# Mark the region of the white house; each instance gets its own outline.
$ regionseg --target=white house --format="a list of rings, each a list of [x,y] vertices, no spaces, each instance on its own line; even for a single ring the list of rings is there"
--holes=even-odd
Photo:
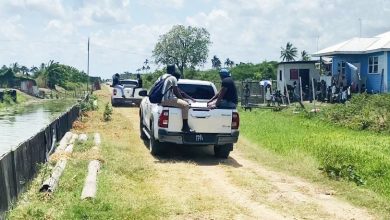
[[[310,85],[313,78],[318,81],[320,78],[319,61],[294,61],[290,62],[282,62],[278,64],[277,73],[277,89],[284,92],[284,87],[288,85],[292,86],[295,81],[299,86],[299,77],[301,77],[302,85],[302,89]]]

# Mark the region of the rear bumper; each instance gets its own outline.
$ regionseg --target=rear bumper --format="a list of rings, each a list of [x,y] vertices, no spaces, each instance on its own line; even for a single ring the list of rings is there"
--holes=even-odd
[[[111,100],[112,104],[131,104],[140,105],[140,104],[142,100],[143,99],[135,98],[112,98]]]
[[[236,143],[238,140],[239,134],[239,130],[231,132],[233,133],[227,134],[220,134],[198,133],[193,133],[169,132],[163,129],[159,129],[158,132],[158,140],[161,142],[165,142],[178,144],[199,145],[220,145]]]

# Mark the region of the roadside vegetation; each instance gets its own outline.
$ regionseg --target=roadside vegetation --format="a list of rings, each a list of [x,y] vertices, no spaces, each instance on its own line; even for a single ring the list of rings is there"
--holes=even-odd
[[[5,108],[14,106],[24,104],[33,99],[33,98],[19,91],[17,91],[17,98],[16,103],[11,96],[7,94],[5,96],[4,94],[3,102],[0,102],[0,110],[1,110]]]
[[[360,94],[358,95],[354,95],[350,101],[346,102],[346,104],[340,104],[332,105],[326,108],[321,115],[324,121],[328,121],[337,125],[344,127],[350,128],[354,130],[368,130],[381,133],[390,133],[390,94],[377,94],[373,95],[365,94]]]
[[[333,106],[326,110],[323,117],[309,117],[305,114],[293,114],[291,110],[276,112],[261,110],[255,110],[251,112],[241,112],[241,133],[250,140],[258,144],[260,148],[267,150],[287,161],[298,164],[292,167],[302,167],[302,170],[295,170],[296,173],[313,178],[307,173],[315,173],[315,170],[333,181],[343,183],[338,187],[345,188],[344,196],[358,204],[380,210],[385,213],[390,211],[390,172],[390,162],[389,158],[390,146],[390,141],[387,135],[369,131],[360,131],[349,129],[350,125],[343,123],[341,117],[336,125],[329,121],[324,120],[330,115],[334,117],[336,109],[342,112],[353,111],[348,106]],[[359,195],[351,195],[352,190],[347,189],[364,189],[369,191],[361,191]],[[358,97],[355,101],[362,98],[367,96]],[[373,96],[373,102],[378,98]],[[361,112],[365,112],[363,107]],[[349,115],[341,113],[339,115]]]

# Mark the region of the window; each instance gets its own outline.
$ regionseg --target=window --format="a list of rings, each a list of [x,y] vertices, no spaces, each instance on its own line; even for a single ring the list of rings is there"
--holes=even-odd
[[[371,56],[370,58],[369,56],[368,73],[378,73],[378,56]]]
[[[298,69],[290,69],[290,80],[298,80],[299,78]]]
[[[345,61],[341,61],[341,63],[338,63],[338,73],[345,74],[346,64],[346,62]]]
[[[282,77],[282,70],[280,70],[279,74],[279,78],[281,82],[283,80]]]
[[[211,99],[215,94],[213,87],[210,85],[202,85],[184,84],[180,84],[179,82],[178,86],[180,89],[190,96],[195,99]]]
[[[132,88],[137,86],[138,84],[138,82],[133,80],[120,80],[120,84],[121,84],[126,88]]]

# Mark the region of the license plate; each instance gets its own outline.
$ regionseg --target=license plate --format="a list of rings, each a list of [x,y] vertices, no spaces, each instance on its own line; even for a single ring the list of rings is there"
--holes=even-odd
[[[209,134],[189,134],[191,135],[186,135],[184,139],[188,142],[199,143],[206,143],[215,142],[215,135]]]

